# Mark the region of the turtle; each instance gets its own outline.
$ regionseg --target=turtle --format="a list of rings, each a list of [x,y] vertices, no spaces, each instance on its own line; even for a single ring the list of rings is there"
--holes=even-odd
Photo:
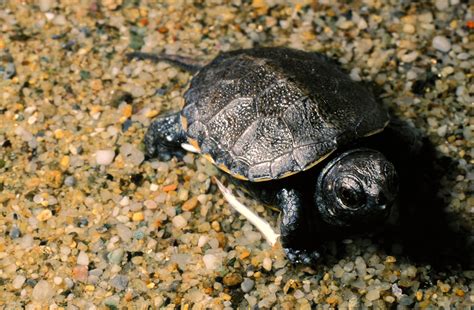
[[[243,184],[258,198],[270,201],[281,213],[280,229],[282,246],[287,257],[293,263],[314,264],[321,256],[320,247],[311,243],[323,237],[363,229],[382,224],[387,218],[398,192],[398,179],[396,166],[380,151],[360,142],[383,131],[391,121],[388,111],[366,87],[354,81],[331,59],[323,54],[284,47],[256,47],[223,52],[207,63],[177,55],[134,52],[128,55],[130,59],[134,58],[168,62],[190,72],[193,76],[184,95],[184,105],[181,110],[156,117],[147,130],[144,140],[147,156],[166,158],[176,154],[181,147],[199,153],[238,183]]]

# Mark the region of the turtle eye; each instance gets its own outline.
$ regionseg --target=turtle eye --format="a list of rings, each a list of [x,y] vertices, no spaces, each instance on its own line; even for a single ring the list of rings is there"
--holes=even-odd
[[[340,202],[344,208],[346,208],[354,210],[358,209],[364,205],[366,201],[366,196],[364,192],[362,184],[355,177],[351,176],[346,176],[336,180],[335,191],[337,198]]]

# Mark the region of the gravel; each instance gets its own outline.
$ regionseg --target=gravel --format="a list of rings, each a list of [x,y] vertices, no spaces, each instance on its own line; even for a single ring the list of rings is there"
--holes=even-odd
[[[285,46],[320,52],[339,62],[354,80],[373,84],[383,101],[394,113],[419,128],[439,153],[454,162],[442,180],[439,196],[445,201],[450,225],[471,235],[474,229],[472,187],[473,176],[472,125],[470,121],[474,91],[472,54],[474,22],[471,5],[467,1],[437,0],[432,3],[366,0],[353,3],[305,0],[296,2],[264,1],[161,2],[151,5],[144,1],[103,0],[99,3],[81,0],[73,5],[51,0],[40,0],[34,5],[24,1],[0,1],[0,211],[0,277],[1,289],[0,308],[52,309],[136,308],[305,308],[445,308],[468,309],[474,305],[474,271],[470,268],[448,265],[441,268],[411,258],[396,237],[379,241],[371,236],[355,236],[349,241],[330,243],[321,263],[313,268],[288,264],[280,245],[270,247],[260,233],[227,205],[212,178],[226,179],[206,160],[194,154],[166,161],[144,158],[143,136],[154,116],[178,110],[191,75],[164,63],[126,60],[126,53],[134,51],[177,53],[208,61],[220,52],[255,46]],[[239,193],[239,199],[276,227],[280,214]],[[424,241],[434,237],[426,233]]]

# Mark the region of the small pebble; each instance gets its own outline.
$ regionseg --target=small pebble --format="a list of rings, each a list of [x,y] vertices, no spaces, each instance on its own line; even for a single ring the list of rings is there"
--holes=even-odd
[[[203,261],[205,265],[206,269],[210,270],[214,270],[220,267],[221,265],[221,259],[220,259],[215,255],[211,254],[207,254],[203,256]]]
[[[10,62],[5,65],[5,67],[0,70],[0,73],[2,73],[4,81],[12,78],[16,75],[16,69],[15,64]]]
[[[51,210],[47,209],[44,209],[38,214],[36,218],[40,221],[43,222],[48,220],[52,217],[52,213]]]
[[[194,210],[197,206],[198,201],[197,197],[192,197],[192,198],[184,202],[182,206],[182,210],[186,211],[190,211]]]
[[[262,264],[263,268],[267,271],[271,271],[272,267],[272,262],[271,258],[265,257]]]
[[[408,53],[401,56],[401,60],[406,63],[410,63],[414,61],[418,56],[418,52],[417,51],[413,51],[413,52]]]
[[[221,227],[218,221],[212,221],[211,224],[211,228],[217,232],[221,231]]]
[[[201,247],[202,247],[206,244],[209,239],[208,236],[202,235],[201,235],[198,240],[198,245],[196,246]]]
[[[255,281],[249,278],[244,278],[243,282],[241,284],[241,288],[244,293],[247,293],[251,291],[254,287]]]
[[[89,263],[89,258],[87,254],[83,251],[80,251],[77,257],[77,264],[80,265],[87,266]]]
[[[144,238],[145,237],[145,233],[141,230],[138,230],[133,233],[133,238],[137,240],[140,240]]]
[[[444,137],[446,135],[447,131],[447,125],[443,125],[439,127],[438,126],[437,133],[440,137]]]
[[[29,278],[26,280],[26,284],[31,287],[33,287],[39,282],[35,279]]]
[[[9,232],[9,234],[10,238],[15,239],[19,238],[21,236],[21,232],[19,228],[18,228],[15,224]]]
[[[122,224],[118,224],[116,227],[118,236],[125,242],[129,242],[131,241],[133,236],[133,232],[126,226]]]
[[[32,292],[32,296],[33,300],[44,302],[42,301],[48,301],[52,298],[55,293],[55,291],[52,286],[48,282],[44,280],[40,280],[34,287]]]
[[[139,222],[144,220],[144,213],[142,212],[134,212],[132,216],[132,220],[135,222]]]
[[[80,217],[75,220],[75,223],[78,228],[79,227],[87,227],[88,223],[89,225],[89,220],[85,217]]]
[[[20,289],[22,287],[26,280],[26,277],[22,275],[17,275],[12,282],[12,285],[14,289]]]
[[[241,283],[242,283],[242,277],[240,274],[236,273],[227,273],[223,278],[223,284],[230,287],[238,285]]]
[[[304,292],[299,289],[298,289],[294,292],[293,297],[294,295],[295,299],[300,299],[304,297],[305,296]]]
[[[403,306],[409,306],[413,304],[414,300],[413,298],[405,295],[400,298],[399,304]]]
[[[118,308],[120,301],[120,297],[117,295],[113,295],[104,299],[104,305],[110,309],[118,309]]]
[[[403,293],[402,288],[401,290],[395,282],[393,285],[392,283],[392,293],[398,298],[400,298],[401,297]]]
[[[64,180],[64,184],[69,187],[72,187],[76,185],[76,180],[74,176],[67,176]]]
[[[436,8],[440,11],[442,11],[446,10],[449,6],[449,0],[436,0],[435,3]]]
[[[404,24],[403,27],[403,32],[410,34],[411,34],[415,33],[416,29],[415,28],[412,24]]]
[[[148,209],[153,210],[157,208],[158,206],[156,202],[152,200],[147,200],[144,202],[144,206]]]
[[[119,291],[125,290],[127,288],[129,280],[127,276],[123,275],[118,275],[114,277],[109,282],[112,287]]]
[[[38,3],[39,7],[42,12],[46,12],[49,11],[54,4],[55,2],[55,0],[39,0]]]
[[[63,278],[58,276],[57,276],[53,278],[53,281],[55,285],[59,285],[63,282]]]
[[[366,299],[370,301],[372,301],[376,300],[380,298],[380,291],[376,289],[371,289],[373,290],[368,291],[366,295]]]
[[[29,234],[24,236],[19,239],[19,245],[22,249],[26,249],[31,248],[34,244],[34,240],[32,235]]]
[[[88,267],[83,265],[78,265],[74,267],[72,271],[72,276],[74,280],[81,282],[86,282],[88,277]]]
[[[433,39],[432,44],[433,48],[434,48],[442,52],[446,52],[450,51],[451,47],[451,43],[449,40],[449,39],[444,36],[435,36]]]
[[[126,143],[120,147],[120,153],[126,161],[135,166],[137,166],[141,163],[142,163],[145,158],[143,152],[138,149],[133,145],[128,143]]]
[[[187,221],[183,216],[179,215],[178,215],[174,217],[172,221],[174,227],[178,228],[176,229],[181,229],[185,227],[187,225]]]
[[[115,156],[115,152],[112,150],[100,150],[96,152],[96,160],[97,164],[102,165],[109,165],[112,163]]]

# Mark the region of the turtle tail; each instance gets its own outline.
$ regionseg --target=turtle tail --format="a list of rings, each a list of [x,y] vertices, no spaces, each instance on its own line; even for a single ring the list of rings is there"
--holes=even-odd
[[[192,73],[196,73],[206,64],[201,61],[188,57],[176,55],[164,54],[157,54],[138,52],[131,52],[126,55],[129,60],[136,59],[143,60],[147,60],[145,59],[151,60],[155,62],[164,61],[176,66],[188,72]]]

